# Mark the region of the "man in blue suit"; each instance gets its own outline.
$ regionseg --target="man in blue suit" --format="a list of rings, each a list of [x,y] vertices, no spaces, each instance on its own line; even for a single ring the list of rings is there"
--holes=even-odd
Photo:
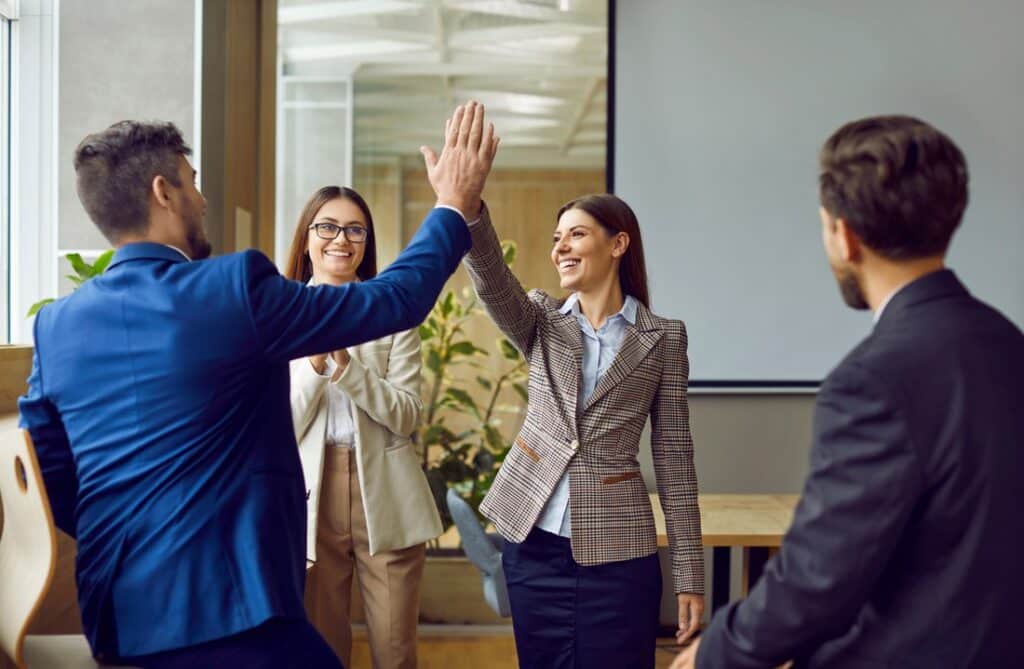
[[[478,104],[457,109],[440,158],[427,149],[427,166],[438,189],[438,205],[394,264],[373,280],[339,287],[311,287],[284,279],[264,255],[252,250],[203,261],[211,251],[201,224],[206,203],[196,187],[188,148],[173,124],[122,122],[83,140],[75,155],[78,195],[92,220],[117,250],[108,271],[42,310],[35,321],[35,352],[28,393],[19,402],[22,422],[35,444],[57,525],[78,539],[77,580],[84,629],[96,658],[150,667],[338,667],[338,660],[305,619],[302,596],[305,573],[305,489],[290,417],[288,360],[354,345],[413,327],[423,319],[471,243],[466,221],[474,219],[498,143]]]

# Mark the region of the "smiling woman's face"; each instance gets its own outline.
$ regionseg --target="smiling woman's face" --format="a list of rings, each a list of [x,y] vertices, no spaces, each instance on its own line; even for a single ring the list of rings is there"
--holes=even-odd
[[[319,236],[315,227],[308,229],[308,244],[307,249],[311,260],[313,276],[318,283],[334,283],[356,281],[356,272],[364,257],[366,242],[350,242],[342,231],[334,240],[324,239]],[[332,224],[341,228],[357,226],[367,230],[368,226],[361,209],[352,201],[342,198],[336,198],[325,203],[317,212],[313,220],[313,226],[323,223]]]
[[[591,215],[580,209],[569,209],[563,213],[554,232],[551,259],[559,275],[561,288],[578,292],[586,292],[605,281],[609,275],[618,271],[619,259],[624,249],[618,235],[610,235]]]

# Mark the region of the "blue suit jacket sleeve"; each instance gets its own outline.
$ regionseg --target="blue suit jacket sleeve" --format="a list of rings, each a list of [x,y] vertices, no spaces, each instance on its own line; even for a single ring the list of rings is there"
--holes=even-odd
[[[75,514],[78,492],[78,480],[65,427],[57,410],[45,394],[37,349],[33,355],[33,362],[26,395],[19,398],[20,425],[30,433],[41,470],[55,523],[62,530],[75,537]]]
[[[705,632],[696,658],[699,669],[775,667],[790,659],[801,658],[825,642],[845,632],[863,606],[899,540],[925,481],[898,403],[869,372],[851,364],[836,370],[820,389],[816,410],[810,476],[806,483],[791,526],[778,552],[746,599],[720,609]]]
[[[283,278],[265,257],[255,251],[246,254],[246,289],[255,330],[263,354],[272,359],[284,361],[352,346],[412,328],[425,319],[450,275],[454,272],[471,243],[467,225],[460,215],[449,209],[435,208],[428,216],[408,246],[392,265],[373,279],[340,287],[328,286],[309,287]]]

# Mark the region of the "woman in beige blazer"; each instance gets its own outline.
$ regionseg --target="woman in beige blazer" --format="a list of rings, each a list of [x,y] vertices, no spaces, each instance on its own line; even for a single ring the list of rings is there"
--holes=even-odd
[[[357,346],[291,362],[291,407],[307,489],[308,520],[307,557],[313,564],[306,584],[306,604],[311,620],[348,668],[351,652],[350,601],[353,573],[358,575],[375,669],[408,669],[416,666],[416,632],[420,584],[425,558],[425,542],[443,532],[440,519],[410,438],[420,419],[421,354],[418,331],[412,330]],[[376,252],[371,212],[362,197],[352,189],[332,186],[319,189],[306,204],[299,219],[285,273],[289,278],[306,282],[339,284],[368,279],[376,275]]]

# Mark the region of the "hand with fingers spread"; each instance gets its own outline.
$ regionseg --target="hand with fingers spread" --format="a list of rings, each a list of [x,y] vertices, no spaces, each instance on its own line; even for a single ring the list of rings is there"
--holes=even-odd
[[[446,121],[444,146],[439,157],[430,147],[420,147],[425,161],[429,181],[437,196],[437,204],[454,207],[463,213],[468,222],[478,218],[481,203],[481,194],[495,157],[499,141],[492,124],[484,122],[484,106],[472,101],[456,108],[452,117]]]

